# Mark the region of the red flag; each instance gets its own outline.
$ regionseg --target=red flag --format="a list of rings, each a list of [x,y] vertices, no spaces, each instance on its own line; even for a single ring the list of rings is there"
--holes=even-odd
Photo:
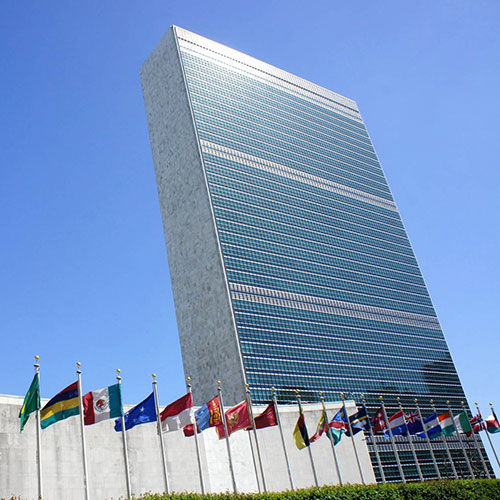
[[[473,432],[476,434],[480,432],[481,430],[485,430],[486,429],[486,425],[484,422],[480,413],[477,414],[479,415],[474,416],[470,421],[471,426],[472,424]]]
[[[256,429],[260,429],[272,426],[276,426],[278,424],[277,419],[274,402],[271,402],[263,412],[254,419]]]
[[[371,420],[372,424],[372,429],[374,433],[381,431],[382,431],[386,428],[386,424],[384,416],[384,413],[382,408],[380,408],[374,415]]]
[[[242,429],[251,426],[251,422],[247,404],[247,401],[244,401],[229,409],[225,412],[226,422],[228,430],[229,435],[230,435],[237,430]],[[225,433],[223,424],[220,424],[216,427],[219,438],[225,437]]]

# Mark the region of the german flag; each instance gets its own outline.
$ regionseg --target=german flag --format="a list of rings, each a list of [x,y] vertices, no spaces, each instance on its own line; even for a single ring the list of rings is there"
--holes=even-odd
[[[293,437],[297,447],[299,450],[304,448],[310,445],[310,443],[303,413],[300,413],[297,423],[293,432]]]
[[[43,429],[59,421],[67,418],[71,416],[79,414],[78,383],[74,381],[74,383],[62,390],[47,403],[41,411],[40,415],[41,419],[41,428]]]

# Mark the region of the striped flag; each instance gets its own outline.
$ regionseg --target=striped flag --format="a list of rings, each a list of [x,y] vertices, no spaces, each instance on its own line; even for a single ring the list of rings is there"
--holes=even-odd
[[[300,414],[293,432],[293,437],[296,445],[299,450],[304,448],[310,445],[310,443],[303,413]]]
[[[123,413],[121,393],[121,384],[115,384],[98,390],[89,392],[83,396],[84,424],[87,425],[91,425],[108,419],[120,417]]]
[[[472,427],[469,421],[469,419],[466,412],[464,411],[454,416],[454,422],[457,432],[460,433],[467,434],[465,435],[470,436],[472,432]]]
[[[188,393],[167,406],[160,414],[162,431],[165,432],[175,431],[181,429],[186,426],[195,423],[195,420],[192,395],[189,391]]]
[[[61,391],[48,402],[40,412],[41,424],[41,428],[43,429],[59,421],[75,415],[79,415],[78,385],[77,381]]]
[[[453,419],[452,418],[450,412],[446,412],[438,416],[439,424],[441,428],[444,435],[448,436],[453,434],[456,430]]]

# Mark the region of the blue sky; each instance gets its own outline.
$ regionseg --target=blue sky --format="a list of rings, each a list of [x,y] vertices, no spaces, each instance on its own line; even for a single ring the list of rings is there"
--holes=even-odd
[[[2,175],[0,185],[1,270],[0,319],[3,358],[0,367],[0,393],[23,395],[31,380],[33,355],[41,355],[43,397],[50,397],[75,378],[75,361],[82,361],[85,391],[114,383],[115,367],[122,370],[125,402],[139,402],[150,391],[151,373],[158,373],[160,398],[165,404],[184,392],[184,380],[161,221],[139,76],[139,67],[172,23],[221,42],[356,100],[362,112],[412,242],[470,403],[478,400],[485,414],[490,400],[500,409],[498,374],[500,279],[498,256],[500,237],[499,155],[500,73],[500,4],[496,1],[263,1],[170,1],[3,2],[0,19]]]

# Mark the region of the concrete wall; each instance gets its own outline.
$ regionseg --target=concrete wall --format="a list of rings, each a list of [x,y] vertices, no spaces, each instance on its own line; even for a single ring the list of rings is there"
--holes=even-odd
[[[36,422],[33,414],[22,433],[19,432],[19,412],[23,398],[15,396],[0,396],[0,498],[20,497],[29,500],[37,498],[36,433]],[[81,438],[78,417],[72,417],[55,424],[42,431],[42,457],[44,497],[49,500],[84,500]],[[126,496],[126,488],[121,434],[114,431],[112,420],[85,427],[89,473],[89,485],[92,500],[114,499]],[[159,442],[154,423],[139,425],[127,432],[132,489],[136,496],[148,491],[161,492],[165,491]],[[164,434],[170,485],[173,491],[201,491],[194,438],[185,438],[181,431]],[[225,440],[218,440],[214,429],[208,429],[199,436],[203,471],[207,492],[232,491]],[[266,481],[269,490],[280,491],[290,488],[278,427],[258,430]],[[306,487],[315,485],[307,449],[297,450],[291,435],[298,415],[296,407],[282,406],[280,411],[295,487]],[[258,491],[248,432],[238,431],[230,437],[237,486],[240,491]],[[311,446],[320,484],[337,484],[338,480],[328,439],[324,436]],[[344,437],[336,449],[344,482],[359,483],[360,478],[350,438]],[[355,439],[367,483],[375,481],[364,436],[360,432]],[[305,405],[305,416],[310,436],[314,431],[322,410],[319,405]],[[338,410],[339,404],[329,402],[328,406],[331,417]],[[355,412],[353,403],[348,402],[349,413]],[[264,408],[255,407],[256,414]]]
[[[244,374],[231,305],[203,166],[174,32],[172,27],[158,44],[141,68],[141,78],[162,217],[185,375],[193,379],[193,396],[196,404],[202,404],[212,398],[214,380],[222,380],[226,402],[233,404],[244,398]]]

